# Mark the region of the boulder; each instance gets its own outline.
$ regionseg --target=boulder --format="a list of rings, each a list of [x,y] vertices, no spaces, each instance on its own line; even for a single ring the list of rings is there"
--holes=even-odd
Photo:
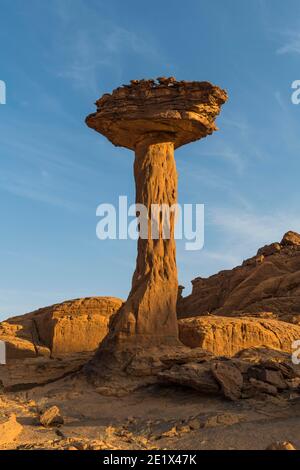
[[[239,399],[241,396],[243,384],[243,378],[242,374],[239,369],[235,364],[228,361],[219,361],[213,363],[211,367],[212,374],[220,385],[222,390],[225,397],[233,401]]]
[[[277,389],[284,390],[287,388],[287,383],[286,383],[280,370],[274,370],[266,368],[262,366],[253,366],[255,367],[251,367],[247,370],[247,374],[251,381],[251,378],[261,381],[266,382],[271,385],[277,388]]]
[[[285,450],[289,451],[292,450],[297,450],[294,445],[290,442],[286,441],[282,442],[275,442],[269,445],[266,449],[267,450]]]
[[[7,445],[13,442],[19,435],[22,431],[23,428],[21,424],[16,420],[16,418],[15,414],[11,414],[7,416],[6,415],[0,416],[0,445]]]
[[[281,245],[284,246],[300,246],[300,234],[297,233],[293,231],[288,231],[283,237],[281,241]]]
[[[278,389],[274,386],[265,382],[258,380],[254,378],[250,378],[249,381],[251,386],[250,389],[252,388],[252,392],[254,391],[253,395],[255,395],[255,391],[267,394],[276,396],[278,392]],[[247,391],[249,394],[249,387]],[[250,391],[250,396],[251,396],[251,392]]]
[[[158,374],[159,379],[160,379],[164,382],[173,383],[189,387],[202,393],[207,394],[216,394],[220,393],[220,388],[217,382],[214,378],[211,373],[211,367],[209,363],[200,364],[196,363],[189,363],[182,365],[176,365],[172,367],[168,370],[162,372]]]
[[[39,420],[41,425],[45,427],[53,427],[62,425],[64,422],[64,420],[58,407],[54,405],[44,411],[40,414]]]
[[[269,245],[266,245],[258,250],[257,252],[257,256],[269,256],[276,253],[280,252],[281,248],[281,245],[278,243],[273,243]]]
[[[219,413],[221,414],[214,415],[207,417],[203,423],[202,427],[205,428],[213,428],[221,426],[231,426],[236,424],[242,421],[243,419],[243,415],[234,413],[227,412],[225,413]]]
[[[296,325],[292,325],[278,320],[253,317],[226,317],[209,315],[209,316],[192,317],[179,320],[179,337],[183,344],[192,348],[199,347],[211,352],[216,355],[233,356],[240,351],[253,347],[265,347],[291,353],[293,341],[300,338],[300,326]]]
[[[299,386],[300,368],[291,363],[291,356],[286,353],[269,349],[251,348],[238,353],[235,357],[229,358],[196,354],[190,362],[180,363],[173,365],[165,363],[165,369],[157,373],[158,380],[170,384],[176,384],[194,389],[202,394],[222,395],[231,400],[254,398],[258,397],[263,398],[264,395],[277,395],[282,393],[287,397],[290,389],[298,396],[300,392]]]

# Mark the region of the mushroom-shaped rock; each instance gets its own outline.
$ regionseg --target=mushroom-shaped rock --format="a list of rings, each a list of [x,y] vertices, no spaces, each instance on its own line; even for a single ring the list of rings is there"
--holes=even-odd
[[[139,347],[179,345],[176,315],[176,304],[178,289],[174,234],[175,214],[171,213],[169,223],[169,238],[164,238],[160,220],[157,239],[151,236],[150,216],[152,204],[166,205],[171,209],[177,201],[177,175],[173,149],[207,136],[216,130],[215,119],[228,96],[225,91],[207,82],[188,81],[176,81],[173,77],[169,78],[159,77],[158,83],[153,80],[132,80],[130,85],[119,87],[110,94],[106,94],[96,102],[97,111],[87,117],[86,122],[88,126],[107,137],[114,145],[128,148],[135,152],[134,172],[136,187],[136,203],[146,206],[149,216],[148,237],[140,237],[138,241],[138,252],[135,272],[133,276],[131,291],[127,300],[111,323],[110,333],[100,347],[95,359],[99,359],[105,352],[119,350],[124,351]]]
[[[184,144],[197,140],[210,134],[216,129],[215,118],[219,114],[221,105],[226,101],[227,96],[225,91],[207,82],[176,82],[173,77],[167,78],[159,77],[159,84],[151,80],[132,80],[130,85],[117,88],[111,95],[106,93],[96,102],[97,112],[89,115],[86,120],[87,125],[105,136],[116,146],[122,146],[136,151],[138,145],[148,137],[155,143],[161,143],[170,142],[175,149]]]

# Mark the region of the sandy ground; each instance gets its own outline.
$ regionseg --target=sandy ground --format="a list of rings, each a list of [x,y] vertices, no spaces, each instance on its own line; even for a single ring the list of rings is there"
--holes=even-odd
[[[16,414],[17,420],[24,428],[15,441],[2,445],[2,449],[134,449],[207,449],[264,449],[273,441],[291,441],[300,450],[300,399],[288,400],[281,397],[269,397],[262,400],[242,400],[235,402],[228,401],[222,398],[201,395],[193,391],[179,387],[153,385],[140,389],[129,395],[121,397],[103,396],[81,379],[66,379],[49,385],[18,393],[1,395],[0,402],[0,411]],[[51,405],[59,406],[65,422],[59,427],[45,428],[39,424],[38,410]]]

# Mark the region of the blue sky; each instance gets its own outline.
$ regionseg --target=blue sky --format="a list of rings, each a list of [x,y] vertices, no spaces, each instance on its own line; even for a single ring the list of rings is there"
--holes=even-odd
[[[212,2],[193,0],[165,2],[154,0],[150,2],[114,0],[0,0],[0,77],[7,85],[7,105],[0,105],[0,209],[1,219],[0,242],[0,318],[28,311],[66,299],[94,295],[111,295],[127,298],[135,263],[136,241],[99,241],[96,237],[96,207],[102,202],[116,203],[119,195],[128,195],[129,202],[134,202],[134,183],[132,174],[133,154],[127,150],[113,147],[105,138],[88,129],[84,123],[85,116],[94,110],[94,101],[104,93],[132,79],[174,75],[179,79],[210,81],[228,90],[229,100],[218,119],[219,132],[208,138],[181,148],[176,152],[179,181],[179,199],[181,203],[205,203],[205,248],[197,252],[184,251],[184,243],[178,242],[179,281],[190,291],[190,280],[197,276],[207,276],[222,269],[231,268],[253,254],[263,244],[279,240],[286,230],[300,230],[299,156],[300,150],[299,126],[300,106],[291,104],[291,83],[300,77],[300,2],[296,0],[216,0]]]

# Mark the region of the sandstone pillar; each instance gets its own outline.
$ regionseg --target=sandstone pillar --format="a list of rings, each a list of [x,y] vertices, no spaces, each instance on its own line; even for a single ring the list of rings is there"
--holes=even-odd
[[[135,152],[134,172],[136,187],[136,204],[142,204],[147,208],[148,218],[148,239],[139,238],[136,266],[132,282],[132,288],[128,298],[119,315],[119,320],[115,323],[113,333],[119,342],[131,340],[136,344],[151,346],[163,344],[178,344],[178,337],[176,311],[177,289],[178,291],[176,260],[176,250],[174,236],[174,226],[175,212],[170,210],[170,227],[166,234],[169,238],[163,238],[163,222],[167,221],[162,212],[157,218],[152,212],[153,204],[161,207],[165,205],[170,209],[177,202],[177,177],[173,142],[159,142],[159,134],[156,138],[142,140],[136,147]],[[154,227],[150,220],[158,221],[158,227]],[[153,240],[153,236],[159,237]]]
[[[178,289],[174,234],[174,223],[175,213],[171,211],[170,216],[169,238],[163,237],[163,218],[158,220],[158,238],[153,238],[151,222],[152,204],[165,205],[170,209],[177,201],[177,176],[173,149],[208,135],[217,129],[214,121],[227,97],[226,92],[207,82],[178,82],[172,77],[168,79],[162,77],[156,82],[152,80],[131,81],[131,85],[125,85],[113,91],[112,95],[106,94],[97,102],[97,112],[88,116],[86,121],[88,126],[105,135],[114,145],[123,146],[135,151],[134,171],[136,188],[136,203],[145,205],[149,214],[147,239],[139,238],[137,260],[130,293],[126,302],[111,322],[109,334],[98,350],[93,363],[107,366],[117,356],[118,365],[128,363],[128,352],[130,357],[134,351],[157,346],[169,346],[179,345],[176,314],[176,305]]]

